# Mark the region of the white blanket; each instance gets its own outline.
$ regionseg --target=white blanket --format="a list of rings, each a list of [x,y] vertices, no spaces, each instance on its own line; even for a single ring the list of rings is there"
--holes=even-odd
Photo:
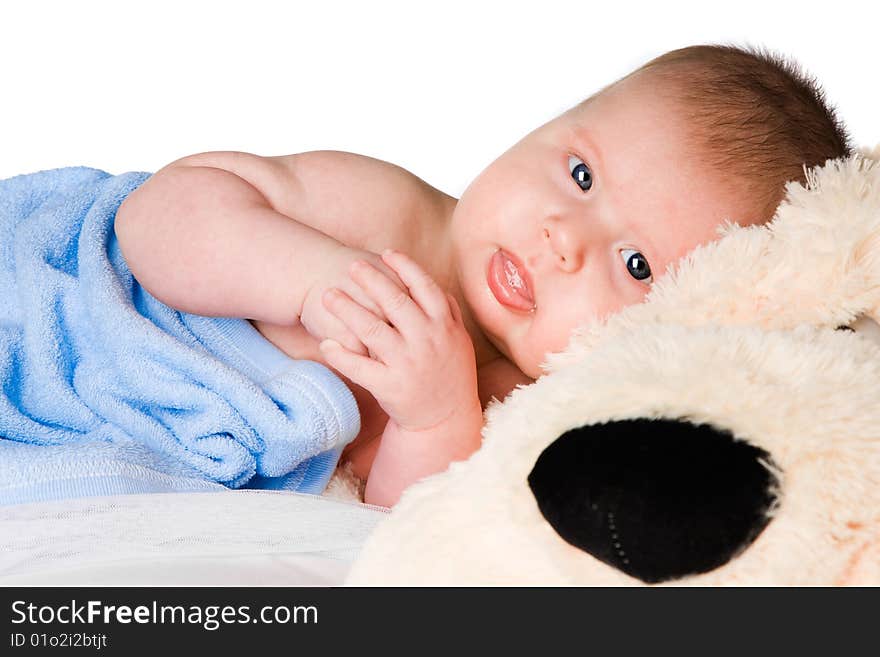
[[[321,585],[341,585],[362,544],[378,522],[388,514],[387,509],[344,500],[289,492],[239,490],[226,492],[156,494],[85,498],[0,507],[0,585]]]

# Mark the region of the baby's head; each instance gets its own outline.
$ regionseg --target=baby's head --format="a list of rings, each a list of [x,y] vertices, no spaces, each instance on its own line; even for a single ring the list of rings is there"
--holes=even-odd
[[[786,180],[804,180],[804,169],[851,153],[849,139],[816,83],[790,62],[769,53],[726,46],[698,46],[670,52],[650,62],[527,135],[485,169],[463,193],[453,214],[450,230],[459,283],[474,318],[491,342],[526,374],[537,379],[546,354],[564,349],[574,328],[643,300],[653,282],[680,258],[699,245],[718,238],[717,228],[725,219],[744,226],[768,222],[782,198]]]

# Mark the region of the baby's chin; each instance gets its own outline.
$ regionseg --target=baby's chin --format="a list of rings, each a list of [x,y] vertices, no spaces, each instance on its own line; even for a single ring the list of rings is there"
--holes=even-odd
[[[520,371],[532,379],[536,380],[542,376],[545,373],[538,363],[520,363],[513,361]]]
[[[504,341],[497,336],[483,329],[485,336],[494,347],[509,361],[513,362],[513,358]]]
[[[490,340],[506,359],[518,368],[522,372],[533,379],[539,378],[543,373],[539,363],[532,362],[532,359],[527,359],[520,357],[514,357],[513,352],[503,341],[495,339],[489,335]]]
[[[532,372],[536,369],[540,371],[540,367],[534,364],[526,363],[522,357],[514,356],[515,350],[510,348],[504,339],[487,328],[485,324],[477,320],[477,321],[485,338],[496,348],[505,359],[515,365],[521,371],[532,378],[537,378]]]

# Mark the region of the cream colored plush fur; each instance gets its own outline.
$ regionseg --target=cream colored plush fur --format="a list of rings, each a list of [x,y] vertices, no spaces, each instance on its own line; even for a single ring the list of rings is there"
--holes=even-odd
[[[576,332],[565,352],[547,357],[546,375],[487,408],[482,448],[470,458],[411,487],[367,542],[346,583],[356,585],[639,585],[638,581],[564,542],[541,515],[526,479],[540,453],[562,433],[582,425],[629,418],[681,418],[722,428],[770,453],[781,485],[771,521],[747,549],[717,570],[665,583],[669,585],[787,585],[880,584],[880,341],[874,320],[880,320],[880,162],[880,148],[810,171],[807,187],[791,183],[772,223],[745,228],[729,223],[719,231],[722,239],[694,250],[657,282],[646,301]],[[852,323],[857,332],[833,330]]]
[[[325,490],[320,496],[333,499],[337,499],[354,502],[364,502],[364,494],[365,482],[360,479],[353,473],[350,462],[346,463],[336,468]]]

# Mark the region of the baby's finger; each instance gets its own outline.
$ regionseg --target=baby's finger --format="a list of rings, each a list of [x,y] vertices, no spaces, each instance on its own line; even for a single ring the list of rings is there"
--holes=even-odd
[[[449,314],[449,305],[446,294],[434,280],[420,265],[403,253],[387,249],[382,254],[383,259],[397,274],[410,291],[410,295],[427,315],[434,319],[440,318]]]
[[[447,297],[449,302],[450,311],[454,321],[457,323],[462,323],[462,317],[460,307],[454,295],[447,293]]]
[[[373,359],[351,352],[332,339],[326,339],[319,343],[319,348],[330,366],[336,369],[352,381],[369,391],[378,390],[377,386],[383,379],[385,366]]]
[[[318,317],[316,322],[315,313],[310,314],[310,321],[306,321],[302,316],[300,322],[304,330],[311,336],[319,340],[325,338],[332,338],[351,351],[364,355],[368,355],[368,350],[352,331],[346,327],[344,323],[330,312],[326,312]]]
[[[326,291],[324,297],[326,307],[345,324],[363,344],[387,364],[389,357],[404,347],[401,335],[384,321],[355,301],[343,291],[334,288]]]
[[[348,327],[336,317],[335,325],[337,325],[332,332],[333,338],[339,343],[351,352],[362,355],[368,355],[368,349]]]
[[[407,291],[403,290],[385,273],[364,261],[356,261],[351,268],[352,277],[361,289],[378,305],[381,312],[404,336],[426,318],[423,311],[410,296]]]

